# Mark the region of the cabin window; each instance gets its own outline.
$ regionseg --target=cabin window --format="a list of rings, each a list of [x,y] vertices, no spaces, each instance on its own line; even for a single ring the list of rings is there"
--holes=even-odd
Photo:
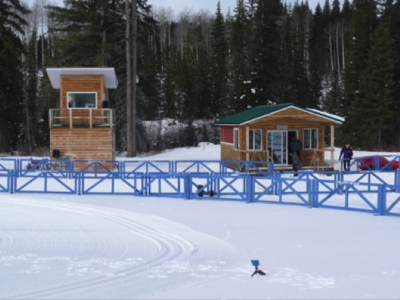
[[[303,132],[303,148],[306,149],[318,149],[318,129],[314,129],[313,128],[309,129],[304,129]]]
[[[239,149],[239,132],[238,128],[234,128],[234,149]]]
[[[68,108],[96,108],[97,98],[97,93],[93,92],[68,92],[67,95]]]
[[[249,150],[261,150],[261,146],[262,144],[261,140],[262,134],[262,130],[260,129],[250,129],[249,132]]]

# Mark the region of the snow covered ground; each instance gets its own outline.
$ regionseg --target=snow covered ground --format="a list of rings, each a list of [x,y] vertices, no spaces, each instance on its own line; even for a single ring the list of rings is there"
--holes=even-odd
[[[83,196],[52,194],[0,194],[0,298],[7,299],[241,299],[398,299],[400,294],[400,241],[397,235],[400,229],[400,218],[374,216],[370,214],[326,209],[308,209],[304,207],[258,203],[246,204],[242,202],[171,199],[163,198],[137,198],[130,196]],[[150,157],[140,158],[147,160],[219,159],[219,146],[207,145],[195,148],[181,148]],[[265,276],[250,277],[254,269],[250,262],[253,258],[260,260]],[[356,151],[355,157],[370,154]]]

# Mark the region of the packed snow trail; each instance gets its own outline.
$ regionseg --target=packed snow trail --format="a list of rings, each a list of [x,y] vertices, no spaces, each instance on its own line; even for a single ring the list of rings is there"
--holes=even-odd
[[[80,204],[53,202],[36,198],[24,199],[13,196],[1,195],[0,226],[0,262],[1,266],[0,280],[2,284],[0,298],[35,299],[77,298],[81,299],[134,298],[144,297],[179,286],[193,284],[200,280],[218,277],[218,272],[237,256],[237,251],[226,242],[159,217],[120,210]]]

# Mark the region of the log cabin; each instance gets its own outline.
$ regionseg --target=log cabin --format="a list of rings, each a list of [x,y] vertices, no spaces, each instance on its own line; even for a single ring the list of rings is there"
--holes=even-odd
[[[114,68],[47,68],[46,70],[53,88],[59,90],[60,99],[58,108],[50,109],[49,114],[50,140],[50,153],[52,159],[61,160],[110,161],[115,160],[115,142],[114,111],[109,108],[108,96],[107,89],[116,89],[118,84],[115,73]],[[89,164],[87,163],[75,163],[75,170],[80,170]],[[107,167],[112,168],[112,164],[107,163]]]
[[[245,161],[273,161],[275,170],[291,170],[291,142],[295,136],[302,144],[300,154],[304,169],[334,170],[334,136],[335,126],[345,122],[342,117],[323,112],[315,109],[305,108],[290,103],[286,104],[258,106],[216,121],[214,124],[220,127],[221,160],[228,161],[234,160]],[[327,129],[330,134],[330,146],[325,148],[325,135]],[[330,152],[330,164],[325,163],[325,151]]]

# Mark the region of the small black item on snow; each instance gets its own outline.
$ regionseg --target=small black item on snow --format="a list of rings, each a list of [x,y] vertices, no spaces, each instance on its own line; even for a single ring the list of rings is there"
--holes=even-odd
[[[258,269],[259,263],[259,261],[257,260],[251,260],[252,265],[255,267],[255,270],[251,276],[252,277],[257,274],[262,275],[266,275],[266,273],[261,270]]]
[[[202,190],[199,192],[198,193],[199,198],[200,197],[203,197],[204,192],[205,191],[200,189],[204,188],[203,187],[203,185],[197,185],[197,187],[198,191],[200,190]]]
[[[212,189],[210,189],[209,194],[210,197],[214,197],[215,193]]]

